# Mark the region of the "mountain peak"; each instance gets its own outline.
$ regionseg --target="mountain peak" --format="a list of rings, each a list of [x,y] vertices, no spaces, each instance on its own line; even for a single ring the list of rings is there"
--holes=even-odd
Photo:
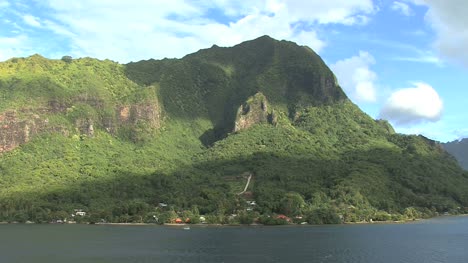
[[[268,35],[264,35],[262,36],[261,36],[257,38],[247,41],[246,41],[242,43],[251,42],[269,42],[276,43],[281,41],[278,40],[273,38]]]

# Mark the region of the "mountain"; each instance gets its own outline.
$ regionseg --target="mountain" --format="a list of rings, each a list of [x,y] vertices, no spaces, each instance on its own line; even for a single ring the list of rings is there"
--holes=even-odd
[[[442,145],[446,151],[453,155],[458,161],[462,167],[466,170],[468,170],[468,140],[466,137],[465,139],[453,141],[454,142],[443,143]]]
[[[350,222],[368,220],[397,220],[433,215],[437,212],[461,213],[468,204],[468,175],[438,143],[423,137],[396,134],[390,124],[383,120],[373,120],[348,99],[333,74],[318,55],[310,48],[264,36],[229,48],[214,46],[186,56],[181,59],[146,60],[123,65],[109,60],[101,61],[93,58],[50,60],[37,55],[26,58],[14,58],[0,64],[0,185],[0,221],[48,221],[67,218],[75,210],[86,211],[86,217],[75,216],[75,220],[125,222],[170,222],[178,216],[197,221],[199,214],[204,214],[209,222],[251,222],[255,217],[264,223],[282,223],[271,215],[280,214],[314,223]]]

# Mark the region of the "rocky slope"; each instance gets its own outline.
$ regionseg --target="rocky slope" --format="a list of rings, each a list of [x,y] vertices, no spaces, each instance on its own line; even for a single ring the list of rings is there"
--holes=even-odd
[[[276,117],[273,111],[269,112],[268,109],[268,103],[265,96],[261,93],[257,93],[246,101],[246,103],[240,106],[237,112],[234,128],[234,132],[240,131],[248,128],[256,124],[264,123],[268,123],[274,125],[277,123]]]

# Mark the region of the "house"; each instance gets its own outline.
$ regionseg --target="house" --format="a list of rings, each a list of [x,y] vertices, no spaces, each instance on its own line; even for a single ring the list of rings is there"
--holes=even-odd
[[[280,214],[276,216],[277,219],[281,219],[287,221],[287,222],[291,222],[291,219],[285,215],[284,214]]]
[[[73,211],[76,213],[71,215],[73,216],[86,216],[86,212],[82,211],[82,209],[76,209]]]
[[[251,206],[255,206],[256,205],[256,201],[246,201],[247,204]]]
[[[180,218],[176,218],[175,221],[175,223],[179,224],[183,223],[183,220]]]
[[[164,203],[159,203],[159,207],[163,208],[168,206],[168,204]]]

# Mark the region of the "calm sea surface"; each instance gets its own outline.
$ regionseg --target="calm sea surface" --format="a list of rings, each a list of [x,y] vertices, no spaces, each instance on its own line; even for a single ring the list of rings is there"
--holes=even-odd
[[[344,225],[334,226],[296,226],[274,227],[196,227],[192,226],[190,230],[185,230],[181,227],[141,226],[70,225],[0,225],[0,263],[18,262],[22,263],[33,262],[217,262],[373,262],[437,262],[464,263],[468,262],[468,217],[442,217],[434,219],[405,224]]]

